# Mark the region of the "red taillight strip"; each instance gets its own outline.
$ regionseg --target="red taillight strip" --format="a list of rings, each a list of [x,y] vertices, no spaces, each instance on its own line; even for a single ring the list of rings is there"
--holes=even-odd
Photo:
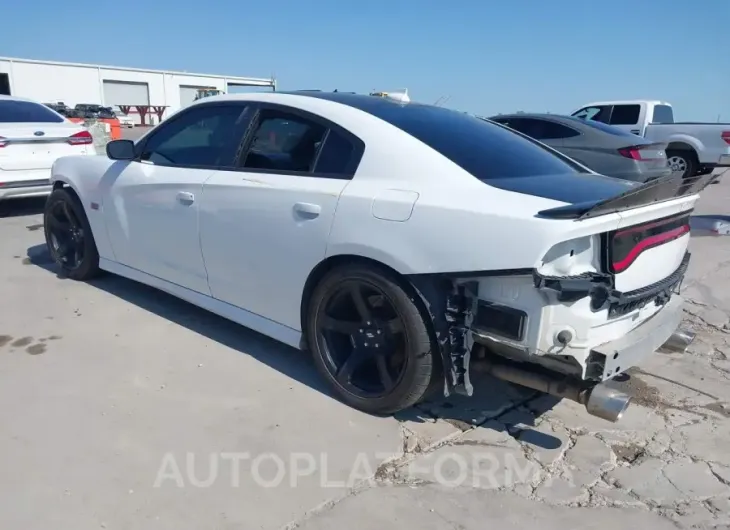
[[[730,144],[730,131],[723,131],[721,134],[721,138],[726,142],[724,143]]]
[[[642,252],[648,249],[678,238],[690,232],[690,225],[683,225],[670,231],[649,237],[641,241],[629,252],[625,258],[618,262],[612,263],[612,268],[615,273],[621,272],[629,267],[637,258]]]
[[[72,145],[85,145],[93,143],[93,138],[88,130],[84,130],[77,133],[71,136],[67,140],[67,142]]]

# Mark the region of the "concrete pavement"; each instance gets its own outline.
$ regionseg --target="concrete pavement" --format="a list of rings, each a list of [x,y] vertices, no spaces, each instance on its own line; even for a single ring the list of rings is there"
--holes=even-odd
[[[689,355],[659,354],[619,383],[636,397],[621,423],[612,424],[587,416],[578,405],[554,400],[489,379],[479,381],[473,399],[434,400],[396,418],[376,418],[353,411],[331,398],[305,355],[153,290],[119,278],[106,277],[87,285],[58,278],[43,245],[39,200],[13,205],[0,224],[0,364],[0,528],[154,529],[347,528],[354,530],[398,528],[525,528],[539,524],[541,528],[707,528],[730,524],[730,389],[730,334],[729,238],[695,230],[691,244],[694,257],[684,288],[691,298],[686,321],[700,334]],[[730,181],[709,187],[700,201],[696,214],[725,214],[730,203]]]

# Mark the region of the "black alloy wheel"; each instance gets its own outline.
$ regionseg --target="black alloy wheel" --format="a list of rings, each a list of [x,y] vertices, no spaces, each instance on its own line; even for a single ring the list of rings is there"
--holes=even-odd
[[[54,260],[65,269],[71,271],[76,270],[82,265],[85,251],[84,238],[84,230],[80,222],[73,213],[67,201],[58,201],[50,205],[46,219],[49,236],[49,250]]]
[[[47,246],[52,259],[65,273],[68,277],[78,280],[84,280],[89,279],[98,273],[99,257],[90,226],[80,201],[73,193],[62,187],[53,191],[47,201],[44,213],[44,229]]]
[[[310,307],[310,321],[306,331],[318,366],[344,401],[362,410],[373,413],[393,413],[412,405],[424,395],[433,375],[431,344],[426,324],[417,306],[395,278],[367,266],[352,266],[329,273],[316,289]]]

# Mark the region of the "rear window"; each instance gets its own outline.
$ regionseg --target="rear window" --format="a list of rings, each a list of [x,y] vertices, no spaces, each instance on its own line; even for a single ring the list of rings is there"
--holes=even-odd
[[[635,137],[636,135],[614,126],[608,125],[604,123],[590,120],[582,120],[578,118],[570,117],[570,119],[578,121],[583,124],[613,135],[631,137]]]
[[[574,165],[567,159],[557,155],[533,141],[501,126],[467,114],[445,108],[414,103],[403,104],[383,98],[332,93],[318,93],[309,95],[337,101],[369,113],[397,127],[431,147],[482,181],[494,179],[514,178],[585,172],[580,166]]]
[[[45,106],[34,102],[11,100],[0,100],[0,122],[5,123],[31,123],[35,122],[48,123],[62,123],[64,119]]]
[[[664,123],[669,124],[674,123],[673,110],[671,106],[665,105],[657,105],[654,107],[652,123]]]

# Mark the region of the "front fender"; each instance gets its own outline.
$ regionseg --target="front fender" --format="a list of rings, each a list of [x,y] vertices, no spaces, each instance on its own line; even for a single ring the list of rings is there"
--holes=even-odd
[[[100,258],[115,260],[106,228],[103,205],[103,193],[100,184],[102,178],[108,171],[112,162],[105,157],[97,156],[69,156],[62,157],[55,161],[52,167],[50,180],[54,187],[61,185],[72,189],[79,199],[89,222]]]

